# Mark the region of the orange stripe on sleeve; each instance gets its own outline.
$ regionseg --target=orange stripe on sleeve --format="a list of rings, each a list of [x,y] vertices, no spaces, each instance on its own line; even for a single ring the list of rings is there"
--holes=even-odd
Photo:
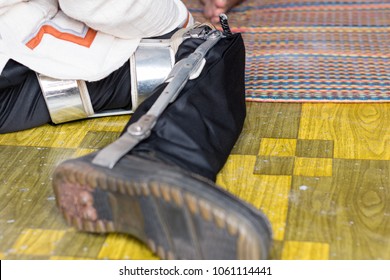
[[[95,38],[97,33],[95,30],[88,28],[88,30],[84,38],[76,35],[64,32],[62,32],[58,30],[52,26],[48,25],[43,25],[40,29],[36,36],[34,37],[26,43],[26,46],[31,49],[35,48],[39,45],[42,40],[42,39],[45,34],[52,35],[52,36],[61,40],[68,41],[85,47],[89,48]]]

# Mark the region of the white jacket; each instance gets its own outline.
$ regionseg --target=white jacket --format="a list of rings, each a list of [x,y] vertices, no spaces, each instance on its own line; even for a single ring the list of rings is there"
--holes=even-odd
[[[139,44],[140,39],[165,34],[192,19],[183,3],[179,0],[0,0],[0,73],[9,59],[13,59],[37,72],[59,79],[80,79],[90,81],[98,80],[108,75],[123,65],[133,53]]]

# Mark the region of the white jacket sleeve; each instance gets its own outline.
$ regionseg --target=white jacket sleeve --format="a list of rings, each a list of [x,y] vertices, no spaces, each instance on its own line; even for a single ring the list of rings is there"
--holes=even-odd
[[[186,20],[188,16],[188,12],[183,3],[179,0],[81,0],[59,0],[60,7],[64,13],[73,18],[83,22],[92,28],[118,37],[127,39],[151,37],[165,34],[173,30]]]
[[[42,10],[42,15],[45,15],[49,13],[51,17],[58,9],[58,0],[0,0],[0,15],[1,15],[9,10],[14,8],[19,4],[24,2],[25,4],[30,5],[34,5]]]

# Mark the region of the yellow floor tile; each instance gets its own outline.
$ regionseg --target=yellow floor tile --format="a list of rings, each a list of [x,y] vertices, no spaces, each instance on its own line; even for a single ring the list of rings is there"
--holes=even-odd
[[[300,126],[298,138],[301,139],[329,140],[335,140],[336,136],[340,132],[339,128],[333,126],[336,121],[338,116],[337,111],[339,108],[338,104],[303,104],[301,113]]]
[[[299,139],[297,142],[296,154],[294,154],[298,157],[322,158],[333,158],[334,147],[333,149],[334,144],[332,140],[315,140]]]
[[[286,157],[295,156],[297,141],[296,139],[279,139],[267,138],[263,138],[260,144],[259,155],[264,156],[269,156]]]
[[[299,139],[334,140],[334,158],[355,159],[386,160],[390,160],[390,149],[388,149],[390,142],[390,104],[386,103],[375,104],[365,103],[360,104],[303,104],[302,111],[299,134]]]
[[[15,133],[4,134],[0,135],[0,145],[19,146],[17,145],[61,148],[75,148],[79,147],[81,142],[89,131],[102,130],[109,132],[121,132],[128,120],[130,116],[118,116],[116,117],[109,117],[76,121],[55,126],[49,125],[44,125],[36,128]]]
[[[333,160],[329,158],[298,158],[298,156],[295,160],[294,167],[294,175],[299,176],[314,176],[318,177],[325,176],[332,176],[332,166]]]
[[[80,129],[80,127],[74,124],[62,124],[64,125],[53,127],[55,126],[45,125],[37,128],[33,130],[27,130],[16,133],[12,133],[8,134],[0,135],[0,145],[5,145],[16,146],[20,145],[27,146],[52,147],[55,148],[76,148],[78,147],[88,131],[87,129]],[[75,133],[68,133],[70,129]]]
[[[88,258],[79,258],[75,257],[63,256],[54,256],[49,258],[51,259],[49,260],[94,260],[96,259]]]
[[[254,175],[253,171],[256,160],[256,156],[247,156],[231,155],[223,169],[218,176],[217,180],[217,184],[263,211],[271,222],[275,240],[283,240],[285,232],[285,228],[288,208],[288,196],[291,186],[291,176]]]
[[[51,255],[59,242],[65,233],[65,231],[57,230],[28,229],[26,229],[21,233],[19,237],[14,244],[12,248],[12,254],[24,255],[39,256]]]
[[[144,245],[140,242],[125,235],[115,234],[110,234],[103,245],[101,251],[99,252],[98,259],[110,259],[114,260],[125,259],[133,259],[146,259],[157,260],[158,258]]]
[[[283,248],[282,253],[282,258],[280,259],[287,260],[329,260],[329,245],[325,243],[305,242],[290,241],[286,241]]]
[[[257,175],[273,175],[290,176],[293,174],[293,170],[295,157],[278,157],[262,156],[258,156],[257,159],[253,173]]]
[[[73,155],[74,158],[81,157],[97,151],[96,149],[77,149]]]

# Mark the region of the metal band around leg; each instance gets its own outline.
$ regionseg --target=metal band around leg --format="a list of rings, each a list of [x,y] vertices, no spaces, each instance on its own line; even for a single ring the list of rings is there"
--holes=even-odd
[[[130,67],[132,102],[132,110],[134,111],[146,98],[150,96],[155,88],[166,80],[166,78],[175,64],[175,55],[180,45],[184,40],[189,38],[188,33],[199,35],[197,32],[201,32],[197,29],[203,30],[203,28],[197,28],[201,25],[198,23],[190,27],[180,29],[174,33],[170,39],[142,39],[137,49],[129,59]]]
[[[171,39],[142,39],[135,53],[130,58],[130,64],[132,99],[132,110],[135,111],[139,104],[143,102],[148,97],[149,97],[155,88],[162,83],[170,72],[174,64],[174,52],[171,46]]]
[[[61,80],[52,78],[41,74],[37,74],[38,79],[46,104],[53,123],[57,124],[80,119],[86,118],[94,114],[94,112],[85,82],[84,81],[70,80]]]

